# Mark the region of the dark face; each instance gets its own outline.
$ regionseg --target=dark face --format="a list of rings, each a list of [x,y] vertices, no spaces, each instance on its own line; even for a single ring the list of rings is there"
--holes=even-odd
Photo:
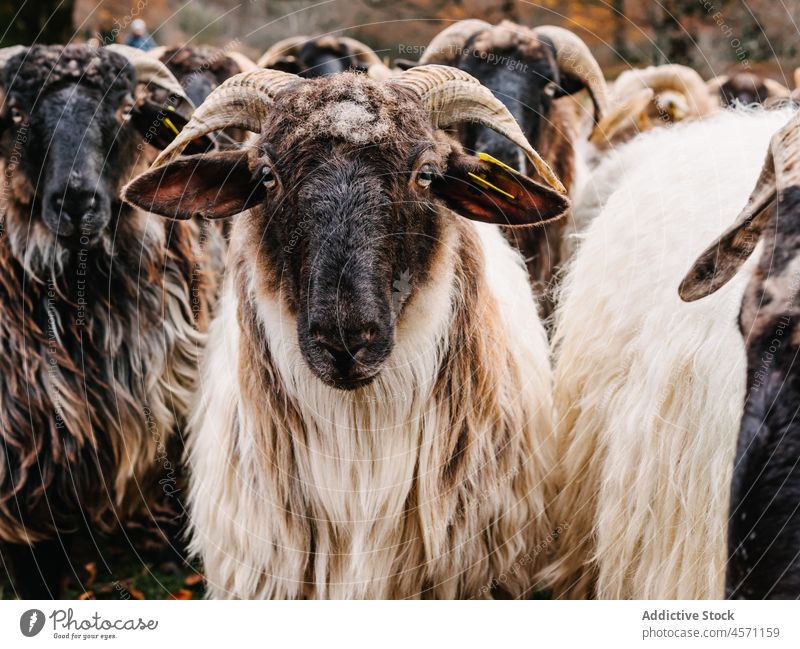
[[[372,381],[389,355],[394,343],[395,323],[414,286],[425,281],[441,226],[430,187],[431,174],[443,171],[449,146],[437,148],[432,130],[414,105],[408,104],[409,115],[394,118],[379,107],[380,93],[366,94],[359,104],[342,98],[337,89],[328,96],[314,98],[315,108],[309,107],[309,115],[328,115],[306,130],[310,136],[294,139],[292,134],[302,127],[295,106],[304,99],[297,99],[285,107],[292,114],[269,125],[259,146],[260,157],[250,165],[262,170],[268,185],[258,228],[264,232],[262,251],[270,268],[281,269],[279,288],[297,319],[297,333],[302,353],[315,375],[332,386],[351,389]],[[390,142],[385,138],[389,131],[399,136]],[[305,100],[311,100],[313,86],[309,86]],[[403,132],[417,134],[414,138],[402,137]]]
[[[201,105],[211,91],[228,78],[240,72],[238,65],[221,50],[210,46],[199,46],[187,45],[168,49],[160,58],[180,83],[187,95],[195,106]]]
[[[746,74],[741,74],[735,76],[721,86],[720,92],[723,104],[727,106],[732,106],[737,103],[745,106],[762,103],[767,99],[769,95],[766,87],[760,79],[754,75]]]
[[[195,106],[199,106],[206,98],[216,86],[216,80],[210,72],[205,72],[195,71],[183,76],[179,80],[187,95],[191,100]]]
[[[348,47],[342,43],[337,42],[335,46],[321,45],[314,41],[309,41],[304,45],[299,54],[298,58],[301,68],[296,71],[301,77],[309,78],[322,77],[347,71],[356,66],[356,62],[352,56]]]
[[[777,213],[764,235],[764,250],[757,270],[746,292],[739,322],[746,341],[748,364],[748,390],[734,470],[729,528],[730,560],[728,566],[728,592],[731,596],[749,598],[796,598],[800,592],[800,469],[800,314],[800,282],[795,263],[800,252],[800,186],[783,191]]]
[[[530,142],[536,147],[543,119],[546,123],[552,97],[548,92],[548,85],[559,81],[558,71],[551,51],[545,46],[535,48],[535,55],[523,54],[516,48],[486,52],[472,49],[468,44],[457,66],[482,82],[510,111]],[[526,170],[526,159],[512,143],[492,130],[480,126],[468,125],[462,128],[461,140],[468,149],[489,154],[521,172]]]
[[[567,204],[563,196],[508,171],[495,172],[484,162],[463,153],[460,146],[432,127],[428,116],[411,93],[352,74],[299,82],[276,98],[257,145],[249,150],[186,157],[140,176],[126,188],[125,199],[153,212],[176,218],[188,218],[198,213],[220,218],[251,209],[237,218],[246,219],[244,258],[252,261],[271,295],[278,296],[296,320],[299,347],[309,368],[326,384],[341,389],[353,389],[373,381],[388,358],[395,342],[395,328],[406,304],[426,281],[441,241],[445,219],[458,217],[443,209],[442,202],[459,214],[481,221],[521,225],[562,214]],[[510,200],[479,189],[471,178],[487,175],[514,197]]]
[[[131,130],[127,125],[133,105],[134,80],[121,57],[106,52],[93,58],[108,69],[102,80],[111,79],[110,83],[95,83],[96,79],[90,75],[83,80],[76,80],[88,62],[76,59],[71,69],[67,55],[59,57],[59,67],[76,70],[75,77],[69,74],[53,83],[42,83],[46,71],[21,69],[22,55],[13,58],[6,66],[4,83],[5,93],[3,147],[6,153],[16,149],[20,162],[20,168],[35,189],[34,212],[50,230],[67,244],[83,238],[83,243],[96,241],[111,219],[112,211],[119,208],[118,192],[135,159],[134,144]],[[33,61],[40,48],[33,48],[28,62]],[[57,71],[50,78],[57,79]]]

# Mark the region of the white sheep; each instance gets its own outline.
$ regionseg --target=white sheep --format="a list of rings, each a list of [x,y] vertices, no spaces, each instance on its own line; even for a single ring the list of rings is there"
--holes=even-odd
[[[724,596],[727,518],[731,475],[744,398],[746,362],[737,318],[752,259],[734,279],[711,297],[687,305],[678,298],[678,285],[700,252],[736,218],[758,176],[771,135],[789,119],[791,111],[725,113],[708,120],[657,131],[636,138],[596,171],[612,186],[602,192],[600,215],[590,223],[564,281],[555,332],[555,391],[561,486],[553,517],[569,526],[559,540],[557,561],[550,569],[557,597],[646,598],[714,598]],[[595,210],[595,201],[583,201]]]
[[[522,261],[494,225],[469,220],[529,222],[559,217],[569,204],[563,195],[492,162],[468,155],[439,129],[467,118],[501,131],[539,164],[543,165],[502,103],[466,73],[442,66],[421,66],[381,84],[355,73],[307,80],[273,70],[233,77],[212,93],[156,168],[129,184],[125,198],[163,215],[186,219],[199,212],[215,217],[237,214],[232,229],[227,275],[216,320],[212,324],[190,442],[190,502],[194,549],[203,559],[211,596],[246,598],[373,598],[525,596],[534,589],[554,534],[548,516],[553,439],[549,349]],[[252,149],[173,159],[191,137],[234,124],[261,132]]]

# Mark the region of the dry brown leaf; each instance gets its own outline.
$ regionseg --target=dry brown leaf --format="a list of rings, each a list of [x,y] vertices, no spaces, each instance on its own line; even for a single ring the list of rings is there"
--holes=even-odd
[[[193,599],[193,595],[191,591],[185,588],[181,588],[169,594],[165,599],[170,600],[189,600]]]
[[[97,567],[95,562],[89,562],[83,566],[87,573],[87,577],[84,584],[88,587],[92,586],[97,576]]]
[[[198,573],[194,573],[187,576],[185,580],[185,585],[190,587],[195,586],[202,583],[204,578],[202,574]]]
[[[144,593],[140,590],[130,585],[127,589],[133,599],[140,600],[146,600]]]

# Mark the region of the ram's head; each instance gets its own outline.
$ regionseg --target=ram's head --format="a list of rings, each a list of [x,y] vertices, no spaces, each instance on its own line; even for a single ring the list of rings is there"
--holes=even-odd
[[[544,223],[561,217],[568,205],[562,186],[528,142],[503,104],[468,74],[442,66],[424,66],[382,83],[352,72],[308,81],[287,73],[267,70],[233,77],[212,94],[179,137],[156,161],[156,166],[126,187],[125,199],[153,212],[182,220],[198,213],[214,219],[248,212],[237,219],[232,237],[232,256],[247,265],[252,289],[277,296],[296,322],[299,345],[307,363],[320,379],[339,388],[354,388],[373,380],[393,348],[396,323],[405,305],[427,281],[457,214],[472,220],[520,227]],[[552,186],[541,185],[492,160],[466,154],[442,129],[466,120],[491,128],[510,139],[529,157]],[[177,157],[192,139],[233,125],[261,134],[253,145],[243,150]]]

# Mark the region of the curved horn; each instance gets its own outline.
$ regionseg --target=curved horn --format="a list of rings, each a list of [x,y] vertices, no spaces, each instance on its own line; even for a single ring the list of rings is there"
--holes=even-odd
[[[0,48],[0,67],[4,66],[8,60],[17,54],[26,50],[27,47],[20,45],[15,45],[7,47],[3,48]]]
[[[368,77],[377,81],[385,81],[394,75],[395,71],[388,67],[383,62],[371,64],[368,68],[366,74]]]
[[[365,44],[358,40],[350,37],[343,37],[337,37],[337,40],[347,46],[359,61],[366,66],[382,63],[380,57],[370,48]]]
[[[561,193],[566,193],[565,188],[549,166],[529,143],[519,126],[504,104],[476,79],[467,73],[452,67],[440,65],[424,65],[406,71],[386,83],[409,89],[418,96],[437,128],[444,128],[462,122],[474,122],[491,129],[505,137],[523,150],[538,172],[549,185]]]
[[[261,68],[268,68],[275,64],[278,59],[287,56],[296,56],[303,44],[310,39],[308,36],[295,36],[280,40],[271,46],[259,59],[256,65]]]
[[[643,88],[620,104],[611,109],[595,127],[589,137],[589,141],[596,146],[612,143],[616,134],[631,125],[635,124],[638,117],[645,111],[655,95],[651,88]]]
[[[154,161],[153,166],[158,166],[177,158],[191,141],[227,127],[240,128],[258,133],[276,94],[296,83],[303,83],[302,79],[292,74],[279,71],[260,69],[238,74],[228,79],[213,91],[206,100],[194,113],[189,122],[171,144]]]
[[[763,83],[767,90],[769,98],[784,98],[789,97],[791,93],[787,87],[780,83],[770,78],[764,77]]]
[[[147,55],[160,60],[162,58],[169,48],[166,46],[158,46],[151,49],[146,52]]]
[[[491,24],[482,20],[473,19],[459,21],[451,25],[435,36],[426,48],[419,60],[419,64],[444,64],[451,63],[458,59],[465,44],[471,37],[480,32],[492,28]]]
[[[653,89],[656,94],[667,89],[677,91],[685,96],[689,104],[690,116],[697,117],[705,115],[713,111],[716,107],[709,96],[707,86],[697,72],[690,68],[676,63],[626,71],[618,78],[613,87],[613,96],[620,103],[640,89],[648,87]]]
[[[239,68],[241,72],[246,72],[260,69],[258,65],[248,57],[242,53],[233,51],[225,52],[225,53],[228,58],[234,61]]]
[[[579,79],[588,91],[594,106],[595,123],[599,123],[603,118],[609,109],[608,88],[601,67],[592,54],[585,42],[571,31],[557,26],[541,26],[531,30],[539,38],[547,38],[552,44],[555,50],[557,65],[561,73]]]
[[[706,86],[710,100],[717,104],[722,104],[723,100],[721,93],[722,86],[727,83],[730,77],[727,75],[718,75],[707,81]]]
[[[181,85],[168,69],[161,61],[138,49],[123,44],[110,44],[105,47],[125,57],[135,69],[138,83],[151,84],[158,86],[166,90],[171,94],[178,97],[190,107],[194,107]]]

